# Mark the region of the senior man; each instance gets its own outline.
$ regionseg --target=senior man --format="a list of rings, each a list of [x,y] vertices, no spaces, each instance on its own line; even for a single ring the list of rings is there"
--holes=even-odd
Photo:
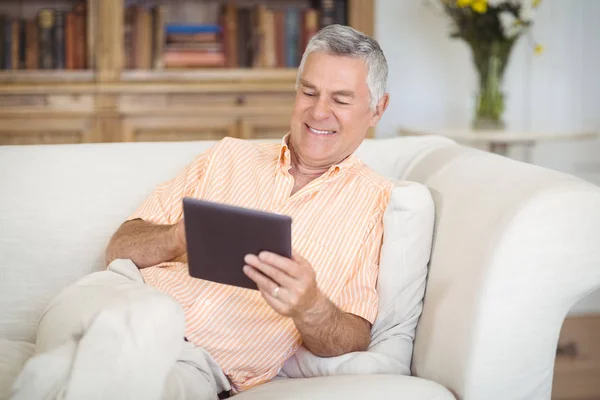
[[[289,132],[279,144],[258,144],[228,137],[191,162],[170,181],[158,186],[140,207],[114,234],[106,250],[109,272],[118,261],[131,260],[140,270],[144,285],[172,297],[182,309],[185,323],[186,352],[192,346],[203,351],[204,362],[193,362],[179,355],[175,359],[167,380],[182,380],[185,374],[188,388],[174,391],[173,397],[190,398],[194,396],[215,397],[220,393],[240,392],[269,381],[276,376],[284,363],[302,345],[318,356],[328,357],[367,349],[370,339],[370,328],[376,316],[378,301],[376,285],[383,230],[382,220],[392,186],[391,182],[377,175],[353,154],[373,126],[380,120],[388,104],[386,92],[387,64],[382,51],[375,40],[347,26],[333,25],[321,30],[309,41],[298,71],[296,99]],[[182,214],[182,199],[187,196],[290,215],[293,220],[293,255],[290,259],[271,253],[247,254],[243,271],[258,285],[259,291],[228,286],[190,277],[187,271],[186,247]],[[163,312],[164,324],[183,325],[182,320]],[[146,348],[144,357],[158,349]]]

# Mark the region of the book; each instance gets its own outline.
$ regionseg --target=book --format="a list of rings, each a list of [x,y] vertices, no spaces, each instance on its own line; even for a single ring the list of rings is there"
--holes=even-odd
[[[180,34],[189,35],[209,33],[210,34],[216,34],[220,33],[221,29],[220,25],[208,25],[200,24],[196,25],[184,24],[167,24],[165,27],[165,33],[168,35],[176,35]]]
[[[65,22],[66,16],[64,11],[57,10],[55,13],[55,22],[53,40],[53,50],[55,57],[55,68],[60,69],[65,69]]]
[[[25,68],[29,70],[34,70],[39,68],[39,40],[38,25],[36,20],[32,19],[26,21],[26,43]]]
[[[211,53],[203,52],[189,52],[185,53],[179,52],[166,52],[163,56],[163,61],[166,69],[167,68],[214,67],[225,67],[225,58],[222,52]]]
[[[298,57],[300,42],[300,14],[298,8],[290,7],[286,9],[285,20],[285,33],[286,63],[286,67],[298,67],[299,63],[299,57]]]
[[[41,9],[38,13],[39,52],[40,56],[39,67],[42,69],[53,69],[55,64],[53,49],[53,31],[55,22],[54,17],[54,9]]]
[[[165,46],[165,22],[166,10],[165,5],[159,5],[152,8],[151,14],[152,16],[152,68],[159,69],[163,67],[163,62],[162,57]]]
[[[13,19],[11,22],[11,58],[12,62],[11,65],[11,69],[16,70],[21,68],[20,49],[20,42],[21,38],[20,31],[20,23],[19,19]]]
[[[74,49],[75,69],[83,69],[87,68],[87,39],[86,41],[87,33],[86,25],[87,17],[87,7],[85,1],[80,1],[75,3],[72,9],[74,16],[74,23],[73,21],[74,29]]]

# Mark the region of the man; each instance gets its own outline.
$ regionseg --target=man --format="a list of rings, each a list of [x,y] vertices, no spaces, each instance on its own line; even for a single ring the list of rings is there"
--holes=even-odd
[[[209,366],[190,381],[208,381],[215,392],[226,391],[240,392],[269,381],[276,376],[284,362],[302,345],[318,356],[329,357],[367,349],[370,341],[370,329],[377,312],[376,280],[383,229],[382,222],[392,184],[372,171],[353,154],[365,137],[369,128],[376,125],[388,105],[388,96],[385,92],[387,64],[379,45],[372,39],[348,27],[333,25],[323,29],[309,42],[298,71],[296,99],[289,132],[280,144],[256,144],[228,137],[190,163],[170,181],[158,186],[146,201],[115,233],[106,249],[107,261],[111,266],[118,261],[130,260],[139,268],[145,284],[175,299],[185,315],[185,339],[205,352]],[[182,214],[182,199],[187,196],[292,215],[293,257],[289,259],[267,252],[246,255],[244,271],[259,287],[258,291],[222,285],[190,277],[187,272],[186,247]],[[215,364],[222,370],[215,373]]]

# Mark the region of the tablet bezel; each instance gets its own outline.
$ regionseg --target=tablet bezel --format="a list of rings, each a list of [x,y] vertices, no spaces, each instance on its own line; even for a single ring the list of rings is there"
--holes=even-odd
[[[291,259],[291,232],[292,218],[286,215],[198,199],[186,196],[183,200],[183,207],[189,275],[195,278],[250,289],[258,290],[256,285],[243,271],[245,254],[257,254],[263,250],[273,252]]]

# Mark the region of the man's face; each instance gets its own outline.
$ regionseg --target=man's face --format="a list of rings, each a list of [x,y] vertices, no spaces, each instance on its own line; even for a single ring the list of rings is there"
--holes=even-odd
[[[291,122],[290,141],[296,155],[302,162],[313,167],[328,167],[341,161],[354,152],[366,136],[369,127],[375,126],[387,106],[387,94],[379,103],[375,111],[370,109],[370,97],[367,82],[367,67],[364,60],[354,58],[329,55],[322,52],[313,52],[308,56],[300,79]]]

